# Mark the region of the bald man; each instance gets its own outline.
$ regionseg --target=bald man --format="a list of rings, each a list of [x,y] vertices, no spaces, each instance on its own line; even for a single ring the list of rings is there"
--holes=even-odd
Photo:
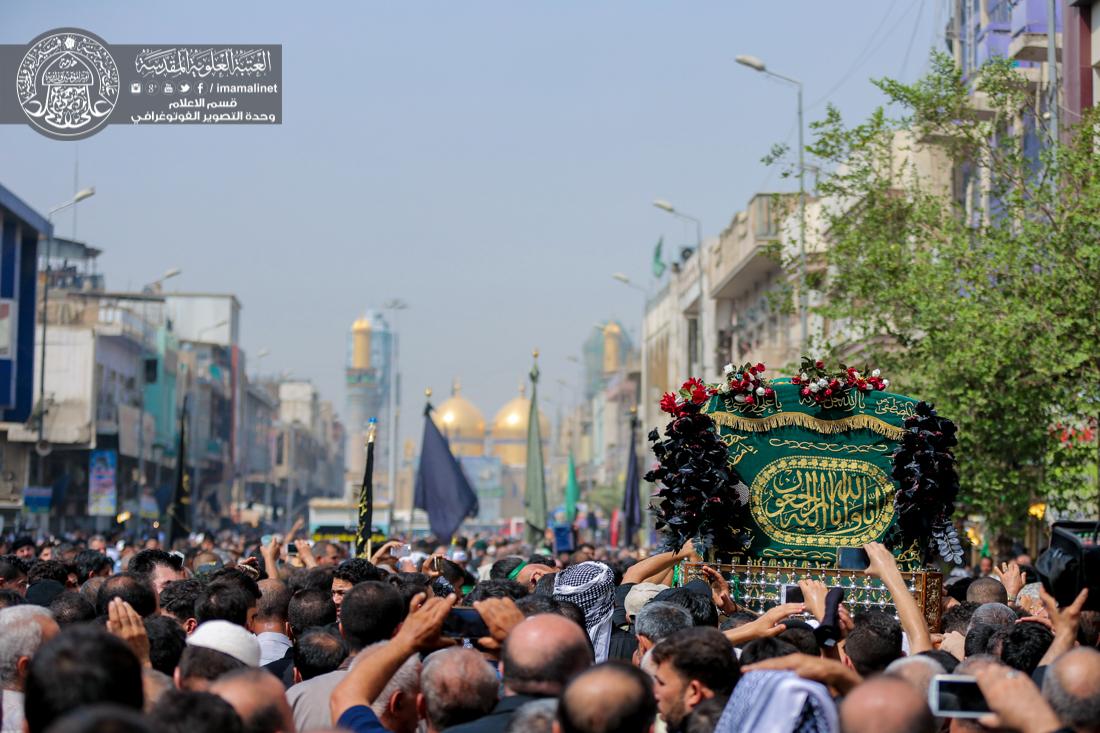
[[[924,697],[907,681],[887,676],[880,676],[858,685],[844,700],[839,709],[842,733],[935,733],[937,726]]]
[[[533,700],[560,695],[567,681],[592,665],[593,655],[586,631],[576,623],[562,616],[541,613],[525,620],[512,629],[505,643],[500,665],[504,687],[504,696],[489,714],[471,722],[448,729],[448,733],[503,733],[516,710],[524,704]]]
[[[498,681],[494,668],[481,653],[473,649],[461,648],[452,648],[434,652],[425,661],[420,674],[420,692],[416,699],[419,717],[425,721],[428,733],[436,733],[480,718],[490,713],[498,701]]]
[[[1100,651],[1086,647],[1079,647],[1062,655],[1047,669],[1042,688],[1043,697],[1049,702],[1063,725],[1070,727],[1077,733],[1100,733]]]
[[[249,668],[228,673],[217,679],[208,691],[225,699],[236,711],[244,724],[245,729],[251,733],[296,733],[293,714],[285,696],[285,688],[278,678],[263,669]]]
[[[553,733],[647,733],[651,730],[657,711],[652,685],[649,676],[635,667],[617,662],[608,662],[592,668],[576,677],[567,685],[560,699]]]

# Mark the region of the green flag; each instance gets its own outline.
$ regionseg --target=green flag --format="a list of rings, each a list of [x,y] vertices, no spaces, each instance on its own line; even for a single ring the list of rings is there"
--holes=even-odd
[[[664,273],[667,267],[662,257],[663,239],[663,235],[656,245],[654,251],[652,265],[652,273],[655,278],[660,278]]]
[[[545,482],[537,397],[537,383],[539,374],[537,360],[530,373],[532,386],[527,441],[525,494],[527,534],[527,541],[537,547],[543,542],[545,533],[547,512],[545,490]]]
[[[568,460],[568,473],[567,482],[565,490],[565,507],[567,519],[571,524],[575,520],[576,516],[576,505],[579,498],[579,487],[576,479],[575,464],[572,450],[570,450]]]

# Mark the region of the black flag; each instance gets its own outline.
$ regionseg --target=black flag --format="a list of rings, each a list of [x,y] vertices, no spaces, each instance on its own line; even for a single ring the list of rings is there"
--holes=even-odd
[[[640,508],[638,459],[636,453],[636,433],[639,421],[635,413],[631,419],[631,428],[628,463],[626,475],[623,510],[624,533],[621,542],[625,545],[630,545],[636,542],[636,535],[641,526],[641,512]]]
[[[192,493],[190,477],[186,463],[186,436],[188,423],[187,418],[187,399],[185,395],[180,416],[179,433],[177,457],[177,471],[176,482],[168,512],[169,526],[167,536],[169,550],[177,540],[186,537],[189,533],[189,527]]]
[[[376,422],[375,418],[371,418],[368,426],[366,450],[366,459],[364,472],[358,504],[358,523],[357,527],[355,551],[357,557],[367,557],[370,538],[373,533],[373,474]]]
[[[431,419],[431,404],[425,408],[425,421],[418,472],[416,477],[414,507],[428,512],[430,528],[439,543],[448,543],[466,517],[476,515],[478,511],[478,499],[450,450],[448,443]]]

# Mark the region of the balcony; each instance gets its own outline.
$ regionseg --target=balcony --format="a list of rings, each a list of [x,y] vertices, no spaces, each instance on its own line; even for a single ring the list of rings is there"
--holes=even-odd
[[[1008,47],[1008,57],[1017,61],[1041,63],[1046,62],[1048,57],[1048,37],[1046,33],[1030,32],[1021,32],[1012,39]],[[1061,62],[1062,54],[1062,33],[1057,33],[1055,38],[1057,62]]]
[[[789,206],[796,206],[797,194],[785,194],[777,195],[764,193],[755,195],[746,211],[738,213],[728,228],[721,233],[718,246],[710,257],[708,270],[711,298],[732,298],[750,287],[752,283],[779,269],[779,265],[769,248],[779,241],[780,223]]]

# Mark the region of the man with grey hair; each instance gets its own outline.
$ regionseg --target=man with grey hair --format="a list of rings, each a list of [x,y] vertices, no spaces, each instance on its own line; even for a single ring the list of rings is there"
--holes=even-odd
[[[1086,647],[1079,647],[1062,655],[1047,669],[1043,682],[1042,693],[1057,715],[1062,724],[1073,729],[1077,733],[1100,733],[1100,651]]]
[[[444,729],[472,721],[489,713],[497,703],[499,682],[493,668],[480,653],[472,649],[454,648],[434,652],[424,662],[420,676],[420,693],[417,698],[417,707],[420,717],[425,720],[429,733],[438,733]]]
[[[665,638],[674,632],[694,626],[691,614],[682,606],[662,601],[649,601],[637,614],[635,621],[635,633],[638,639],[638,649],[635,657],[636,663],[643,658],[648,651]]]
[[[907,681],[922,695],[927,695],[932,678],[936,675],[946,673],[944,667],[937,661],[931,657],[918,654],[913,656],[902,657],[894,661],[887,666],[885,673]]]
[[[59,633],[59,628],[48,609],[31,605],[21,605],[0,610],[0,687],[2,691],[3,733],[14,732],[22,733],[24,721],[24,686],[31,660],[41,646]]]
[[[557,712],[558,702],[557,698],[547,698],[526,703],[516,710],[504,733],[553,733]]]
[[[385,728],[393,733],[416,733],[418,726],[418,698],[420,691],[419,675],[421,667],[418,654],[411,654],[401,665],[389,680],[381,692],[370,704],[371,709]],[[354,665],[382,647],[393,642],[383,641],[366,647],[353,664]],[[367,659],[363,663],[370,664],[371,660]]]
[[[1041,601],[1040,590],[1043,585],[1039,582],[1033,582],[1023,586],[1016,597],[1016,605],[1022,609],[1030,616],[1034,616],[1044,618],[1048,616],[1046,610]]]
[[[995,626],[1010,626],[1015,624],[1018,618],[1017,614],[1009,607],[1002,603],[984,603],[975,610],[972,616],[967,631],[980,624]]]

